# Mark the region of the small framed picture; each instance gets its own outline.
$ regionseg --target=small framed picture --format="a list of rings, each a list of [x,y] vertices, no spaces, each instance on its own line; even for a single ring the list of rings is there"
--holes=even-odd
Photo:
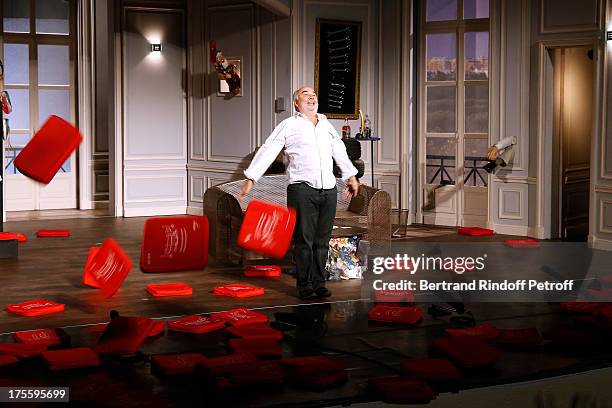
[[[242,57],[225,57],[230,67],[232,64],[235,68],[234,73],[239,77],[238,84],[239,90],[237,93],[233,93],[230,89],[230,85],[227,80],[219,79],[219,86],[217,96],[243,96],[242,88],[240,81],[241,77],[242,61]]]

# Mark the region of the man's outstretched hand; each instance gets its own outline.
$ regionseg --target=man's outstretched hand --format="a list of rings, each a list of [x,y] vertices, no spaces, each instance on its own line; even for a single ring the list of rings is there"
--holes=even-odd
[[[241,202],[251,189],[254,183],[252,180],[248,179],[246,179],[240,191],[239,195],[239,199]]]
[[[351,197],[353,197],[357,195],[359,188],[359,182],[354,175],[347,180],[346,184],[347,188],[345,192],[346,196]]]

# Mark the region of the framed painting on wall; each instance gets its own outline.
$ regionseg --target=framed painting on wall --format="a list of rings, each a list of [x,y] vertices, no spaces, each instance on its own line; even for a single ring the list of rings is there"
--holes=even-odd
[[[319,104],[319,112],[330,118],[340,118],[357,119],[359,110],[360,63],[361,55],[361,22],[335,20],[317,19],[316,23],[315,58],[314,74],[315,78],[315,90],[318,96]]]

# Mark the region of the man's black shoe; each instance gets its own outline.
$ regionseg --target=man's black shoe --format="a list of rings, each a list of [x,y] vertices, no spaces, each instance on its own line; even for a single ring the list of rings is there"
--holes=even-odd
[[[298,296],[301,300],[311,299],[315,297],[315,293],[312,289],[308,288],[299,291]]]
[[[332,294],[330,290],[325,287],[320,287],[315,290],[315,292],[316,296],[322,298],[326,297],[330,297]]]

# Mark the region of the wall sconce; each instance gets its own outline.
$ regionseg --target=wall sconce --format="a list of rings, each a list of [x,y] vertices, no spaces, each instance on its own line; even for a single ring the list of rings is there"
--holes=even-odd
[[[151,52],[161,52],[162,50],[162,44],[160,43],[158,44],[151,44]]]
[[[612,40],[612,31],[607,31],[606,34],[606,38],[608,41]]]

